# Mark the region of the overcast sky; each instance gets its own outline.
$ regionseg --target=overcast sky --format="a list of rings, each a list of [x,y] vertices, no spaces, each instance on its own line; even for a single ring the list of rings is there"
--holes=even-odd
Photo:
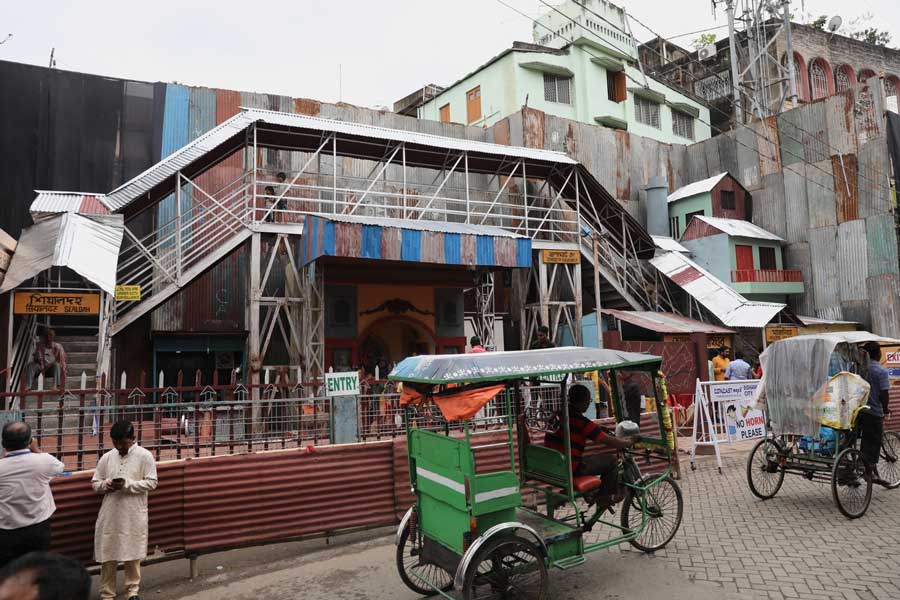
[[[10,32],[14,36],[0,46],[0,59],[46,66],[54,46],[58,68],[147,81],[176,81],[185,84],[272,93],[336,102],[339,96],[339,65],[343,75],[342,100],[364,106],[388,105],[426,83],[449,84],[517,41],[531,41],[531,21],[494,0],[396,0],[389,2],[353,0],[276,0],[260,1],[154,0],[29,1],[1,0],[0,41]],[[726,24],[723,12],[712,13],[709,0],[631,0],[619,3],[656,32],[688,47],[695,35],[674,38],[683,33]],[[892,46],[900,46],[900,3],[896,0],[862,0],[852,3],[834,0],[793,0],[794,13],[841,15],[845,22],[869,12],[874,25],[893,34]],[[540,0],[503,0],[533,18],[549,10]],[[654,34],[633,22],[634,35],[643,42]],[[715,31],[720,38],[728,34],[724,28]]]

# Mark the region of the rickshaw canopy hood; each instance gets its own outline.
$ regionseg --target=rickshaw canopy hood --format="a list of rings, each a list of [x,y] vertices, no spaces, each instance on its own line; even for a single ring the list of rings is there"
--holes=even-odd
[[[489,352],[459,355],[428,355],[409,357],[400,362],[388,376],[389,380],[434,385],[500,381],[544,377],[617,368],[640,367],[646,370],[659,367],[663,358],[651,355],[617,350],[582,347],[563,347],[548,349],[500,352]]]
[[[792,433],[811,436],[817,434],[819,423],[814,419],[813,398],[828,381],[832,354],[840,344],[859,345],[873,342],[883,346],[900,345],[900,340],[880,336],[864,331],[837,332],[798,336],[774,342],[759,356],[764,375],[757,389],[756,402],[767,409],[772,426],[776,433]]]

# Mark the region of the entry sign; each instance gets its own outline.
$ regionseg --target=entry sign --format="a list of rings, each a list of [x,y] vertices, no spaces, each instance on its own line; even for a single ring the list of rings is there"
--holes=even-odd
[[[795,326],[786,326],[780,325],[776,326],[770,325],[765,328],[766,343],[770,344],[777,341],[794,337],[799,336],[799,328]]]
[[[360,391],[359,379],[359,375],[357,371],[352,372],[330,373],[326,373],[326,395],[330,397],[339,396],[359,395]]]
[[[99,315],[100,295],[95,293],[46,293],[27,291],[14,293],[14,314],[50,315]]]
[[[117,285],[115,288],[115,301],[141,301],[141,285]]]
[[[720,406],[725,418],[729,437],[739,440],[748,440],[764,437],[766,433],[765,424],[765,417],[762,411],[751,407],[754,393],[759,381],[744,381],[742,382],[717,382],[710,385],[710,400]]]

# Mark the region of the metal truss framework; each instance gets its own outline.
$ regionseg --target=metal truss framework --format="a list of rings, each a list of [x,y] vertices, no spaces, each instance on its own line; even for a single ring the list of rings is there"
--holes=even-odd
[[[487,349],[495,349],[496,345],[495,336],[495,303],[494,272],[487,270],[477,272],[475,279],[476,313],[474,317],[474,329],[482,344]]]
[[[303,235],[304,215],[337,215],[460,223],[498,227],[529,238],[545,247],[577,249],[593,265],[592,248],[584,236],[603,236],[596,268],[635,308],[677,310],[666,293],[661,293],[655,272],[641,261],[647,255],[649,237],[580,165],[546,152],[539,158],[487,153],[468,143],[429,146],[430,136],[414,142],[359,137],[334,131],[286,128],[259,120],[246,128],[241,144],[217,155],[202,171],[181,164],[169,188],[154,189],[156,199],[126,210],[126,238],[119,259],[118,284],[142,286],[141,301],[115,301],[111,336],[167,300],[201,274],[249,241],[251,258],[250,355],[262,366],[275,331],[304,365],[304,378],[313,379],[324,374],[324,282],[321,265],[300,266],[290,252],[292,236]],[[521,324],[527,342],[538,323],[549,325],[555,334],[560,326],[568,327],[573,340],[581,342],[581,265],[547,265],[537,259],[532,269],[534,297]],[[284,248],[283,266],[297,284],[284,298],[266,298],[262,293],[276,258],[262,255],[261,234],[276,235],[274,248]],[[475,326],[484,343],[493,344],[493,274],[482,274],[476,288],[480,313]],[[243,157],[244,166],[237,172],[205,179],[199,176],[236,154]]]

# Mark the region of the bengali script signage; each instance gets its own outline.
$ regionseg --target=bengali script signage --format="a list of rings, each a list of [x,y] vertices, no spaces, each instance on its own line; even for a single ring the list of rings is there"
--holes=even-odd
[[[580,263],[580,250],[562,250],[544,249],[542,252],[542,259],[544,264],[576,264]]]
[[[14,314],[52,315],[99,315],[100,296],[96,293],[49,293],[24,291],[14,293]]]
[[[799,336],[799,327],[794,326],[774,325],[770,325],[765,328],[766,343],[770,344],[777,341],[794,337]]]

